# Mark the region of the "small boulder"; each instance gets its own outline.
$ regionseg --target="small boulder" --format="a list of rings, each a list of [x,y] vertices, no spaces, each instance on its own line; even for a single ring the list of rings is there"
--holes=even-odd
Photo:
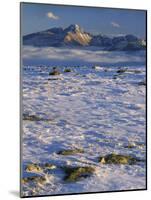
[[[40,121],[42,119],[38,117],[39,116],[33,115],[23,114],[23,120],[36,121]]]
[[[73,182],[78,181],[82,178],[86,178],[91,176],[94,172],[96,170],[92,167],[89,166],[85,167],[64,167],[63,170],[64,170],[66,175],[64,179],[65,181],[69,182]]]
[[[127,68],[121,68],[117,70],[117,73],[121,73],[119,74],[126,72],[127,70]]]
[[[48,163],[47,162],[44,166],[45,169],[56,169],[56,166],[52,164]]]
[[[131,143],[129,144],[124,146],[124,148],[130,149],[135,148],[136,148],[136,144],[135,143]]]
[[[68,149],[66,150],[62,150],[58,152],[58,154],[63,155],[73,155],[79,153],[84,153],[84,150],[82,149]]]
[[[139,160],[129,155],[123,155],[117,154],[111,153],[113,154],[109,154],[103,157],[101,157],[99,158],[99,162],[103,164],[135,164],[138,160],[139,162]]]
[[[32,176],[28,177],[22,178],[21,182],[23,183],[21,184],[27,184],[25,183],[33,182],[33,183],[42,185],[46,183],[47,181],[46,177],[44,176]]]
[[[53,66],[53,70],[48,74],[51,75],[60,75],[60,71],[56,69],[58,68],[54,67]]]
[[[34,121],[47,121],[45,122],[49,121],[52,121],[52,119],[44,118],[40,117],[35,115],[23,114],[23,120]]]
[[[64,73],[72,72],[71,71],[71,69],[70,68],[66,68],[65,70],[64,68]]]
[[[44,171],[43,170],[38,164],[28,164],[25,170],[28,172],[40,173]]]

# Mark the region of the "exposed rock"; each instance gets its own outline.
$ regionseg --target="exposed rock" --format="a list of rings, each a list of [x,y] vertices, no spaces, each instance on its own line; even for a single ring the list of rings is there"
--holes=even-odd
[[[47,178],[46,180],[45,176],[30,176],[32,177],[28,177],[22,178],[21,182],[23,183],[21,184],[25,184],[29,182],[33,182],[39,184],[45,184],[47,182]]]
[[[49,75],[60,75],[60,72],[56,71],[52,71],[54,72],[50,72]]]
[[[125,145],[124,148],[126,148],[131,149],[136,147],[136,144],[132,143],[132,144]]]
[[[84,32],[82,28],[79,25],[75,24],[71,24],[70,26],[65,29],[64,30],[65,35],[64,39],[64,43],[70,45],[77,45],[75,46],[79,45],[77,46],[81,45],[84,46],[88,45],[91,40],[91,35],[88,33]]]
[[[69,68],[68,68],[64,69],[65,74],[66,73],[69,72],[71,72],[71,69]]]
[[[112,154],[107,155],[103,157],[101,157],[99,158],[99,162],[101,162],[103,164],[136,164],[137,161],[141,161],[139,160],[138,159],[133,157],[129,155],[124,155],[116,154],[112,153]]]
[[[29,182],[29,180],[26,176],[26,178],[22,178],[21,181],[22,184],[25,184]]]
[[[90,176],[94,173],[95,169],[92,167],[63,167],[62,169],[64,170],[66,175],[64,179],[66,181],[71,182],[78,181],[82,178],[86,178]]]
[[[43,169],[37,164],[28,164],[25,170],[28,172],[32,172],[37,173],[43,172]]]
[[[47,119],[39,117],[35,115],[23,114],[23,120],[36,121],[52,121],[52,119]]]
[[[48,74],[51,75],[60,75],[60,71],[56,69],[58,68],[54,67],[53,70]]]
[[[73,155],[79,153],[84,153],[84,150],[82,149],[66,149],[68,150],[63,150],[58,152],[58,154],[63,155]]]
[[[60,78],[48,78],[48,82],[49,81],[62,80]]]
[[[127,68],[121,68],[117,70],[117,73],[123,73],[127,71]]]
[[[56,169],[56,166],[52,164],[48,163],[47,162],[44,166],[45,169]]]
[[[23,114],[23,120],[37,121],[40,121],[42,119],[34,115]]]

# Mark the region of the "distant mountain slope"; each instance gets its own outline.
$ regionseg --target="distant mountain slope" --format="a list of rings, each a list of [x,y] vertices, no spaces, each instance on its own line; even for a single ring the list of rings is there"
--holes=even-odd
[[[110,37],[99,34],[97,35],[93,35],[84,31],[80,26],[76,24],[73,24],[68,27],[64,29],[60,27],[58,28],[53,28],[43,31],[23,36],[23,45],[29,45],[41,47],[64,47],[62,46],[66,47],[87,46],[95,46],[103,48],[105,50],[141,50],[146,48],[146,43],[144,40],[140,39],[133,35],[118,36],[116,37],[110,38]]]

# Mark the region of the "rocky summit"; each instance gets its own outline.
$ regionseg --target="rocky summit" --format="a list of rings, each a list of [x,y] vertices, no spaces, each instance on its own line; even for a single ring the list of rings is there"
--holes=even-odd
[[[25,36],[23,36],[23,45],[27,45],[41,47],[79,47],[83,46],[92,47],[99,47],[103,49],[104,50],[115,51],[115,50],[119,51],[123,51],[123,50],[127,51],[131,51],[142,50],[146,48],[146,41],[137,37],[133,35],[130,35],[110,37],[105,35],[100,34],[96,35],[92,35],[91,33],[85,32],[83,28],[76,24],[72,24],[66,28],[58,27],[53,28],[39,32],[30,34]]]

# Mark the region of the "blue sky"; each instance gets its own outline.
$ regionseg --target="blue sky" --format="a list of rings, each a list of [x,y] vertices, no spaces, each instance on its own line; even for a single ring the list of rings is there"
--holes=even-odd
[[[102,33],[107,35],[132,34],[139,36],[137,37],[145,38],[146,23],[145,20],[145,11],[125,10],[116,9],[94,8],[85,7],[65,6],[60,6],[41,4],[34,4],[22,3],[22,13],[21,26],[23,35],[27,35],[27,34],[39,31],[48,29],[54,27],[61,27],[65,28],[71,24],[77,24],[81,26],[85,31],[90,32],[94,34]]]

